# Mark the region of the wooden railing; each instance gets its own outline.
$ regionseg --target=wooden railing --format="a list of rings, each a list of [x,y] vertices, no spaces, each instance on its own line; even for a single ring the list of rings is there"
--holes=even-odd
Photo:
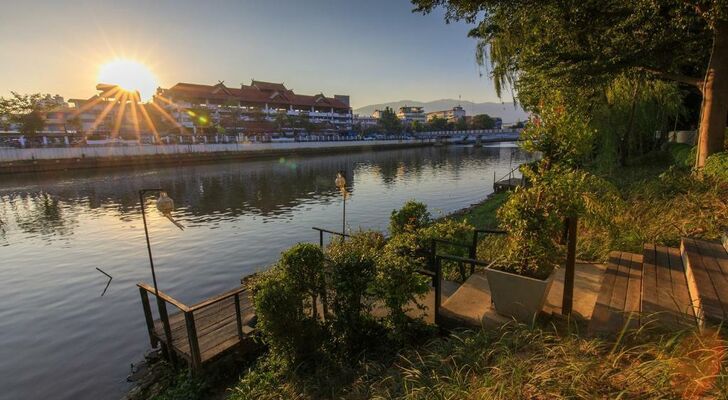
[[[188,306],[165,293],[141,281],[138,285],[151,346],[155,348],[159,339],[155,330],[154,321],[149,300],[149,294],[154,295],[157,300],[158,309],[162,326],[164,331],[164,342],[165,351],[171,358],[174,353],[172,331],[166,305],[170,304],[183,313],[185,321],[187,337],[190,350],[190,362],[193,370],[197,370],[201,365],[201,354],[199,345],[194,313],[232,297],[234,298],[238,336],[239,340],[243,341],[243,327],[241,313],[240,295],[247,290],[245,286],[240,287],[204,300],[193,305]]]

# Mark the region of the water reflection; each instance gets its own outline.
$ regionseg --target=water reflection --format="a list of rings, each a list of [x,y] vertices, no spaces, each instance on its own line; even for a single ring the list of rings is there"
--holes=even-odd
[[[144,187],[160,187],[165,189],[178,205],[177,216],[191,224],[203,224],[209,221],[233,220],[245,213],[265,217],[287,216],[292,209],[312,201],[325,202],[337,197],[338,192],[334,184],[334,177],[338,171],[344,171],[351,190],[355,192],[360,182],[353,177],[365,175],[370,186],[379,181],[384,188],[390,188],[405,180],[421,181],[425,170],[430,174],[445,170],[457,181],[463,168],[483,168],[492,160],[517,165],[527,158],[511,146],[479,148],[435,148],[364,153],[308,158],[282,158],[278,160],[193,166],[145,171],[131,171],[94,174],[84,173],[80,176],[63,175],[59,177],[39,176],[20,178],[7,182],[0,189],[2,204],[0,212],[6,230],[15,227],[29,234],[37,234],[47,237],[72,235],[76,222],[74,215],[79,207],[94,212],[112,213],[122,221],[130,221],[132,215],[138,214],[138,189]]]

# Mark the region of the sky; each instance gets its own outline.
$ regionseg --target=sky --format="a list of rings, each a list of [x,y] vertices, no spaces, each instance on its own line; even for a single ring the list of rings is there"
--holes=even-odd
[[[475,102],[498,101],[490,81],[474,59],[476,40],[466,37],[471,26],[464,23],[445,24],[441,10],[429,15],[413,13],[410,0],[196,0],[94,1],[70,0],[0,0],[0,97],[11,92],[59,94],[67,98],[85,98],[94,94],[100,66],[116,58],[131,59],[148,65],[161,87],[169,87],[178,82],[213,84],[222,81],[233,88],[252,79],[283,83],[298,94],[349,94],[354,108],[372,104],[406,99],[424,101],[458,97]]]

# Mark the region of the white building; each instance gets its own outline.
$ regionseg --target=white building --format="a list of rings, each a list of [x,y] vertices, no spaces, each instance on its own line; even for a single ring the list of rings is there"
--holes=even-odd
[[[426,122],[426,115],[423,107],[413,106],[403,106],[405,107],[400,107],[397,113],[397,117],[405,124],[411,124],[415,122],[424,123]]]
[[[428,122],[436,118],[445,119],[449,122],[455,123],[461,119],[466,117],[466,112],[462,107],[458,105],[449,110],[429,112],[426,115]]]

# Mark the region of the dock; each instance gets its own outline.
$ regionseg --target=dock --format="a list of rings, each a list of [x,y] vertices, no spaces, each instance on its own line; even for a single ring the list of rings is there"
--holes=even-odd
[[[157,291],[152,287],[144,283],[138,283],[139,289],[151,346],[155,348],[159,343],[168,357],[179,356],[189,364],[193,371],[199,370],[203,365],[234,349],[252,343],[254,313],[249,291],[243,286],[210,298],[191,306],[187,306],[161,291]],[[157,310],[160,318],[154,319],[149,298],[150,294],[157,299]],[[167,306],[176,310],[168,315]]]

